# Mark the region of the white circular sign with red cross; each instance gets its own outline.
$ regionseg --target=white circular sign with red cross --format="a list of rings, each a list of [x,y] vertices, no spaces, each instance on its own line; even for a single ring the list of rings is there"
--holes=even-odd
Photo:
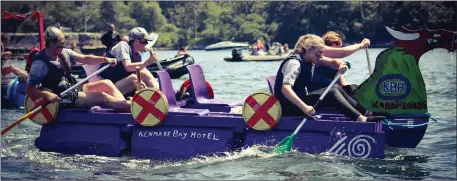
[[[242,113],[244,120],[249,127],[254,129],[263,131],[270,130],[277,126],[279,122],[281,115],[281,106],[279,102],[274,95],[266,92],[262,92],[256,93],[250,95],[246,98],[243,106]]]
[[[137,123],[141,125],[150,127],[155,126],[161,123],[165,120],[166,116],[168,113],[168,107],[169,109],[168,101],[165,95],[161,91],[156,88],[146,88],[141,90],[134,95],[132,99],[131,106],[131,112],[133,117]]]
[[[37,113],[33,115],[32,115],[28,118],[33,121],[35,123],[41,125],[51,123],[55,118],[58,112],[59,108],[59,102],[54,102],[56,103],[51,103],[47,105],[47,106]],[[26,96],[25,103],[24,102],[25,109],[27,113],[46,103],[47,101],[46,99],[42,98],[33,98],[29,96]],[[43,90],[46,91],[51,92],[48,88]]]

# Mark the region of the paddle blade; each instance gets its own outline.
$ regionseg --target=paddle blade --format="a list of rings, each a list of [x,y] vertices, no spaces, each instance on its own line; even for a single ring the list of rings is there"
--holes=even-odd
[[[295,139],[296,135],[297,134],[293,134],[283,139],[273,150],[274,153],[279,153],[290,152],[292,149],[293,143]]]
[[[11,129],[25,120],[36,113],[42,109],[41,105],[40,107],[36,108],[35,110],[31,111],[30,112],[26,114],[18,120],[1,131],[1,135],[5,134],[7,132]]]

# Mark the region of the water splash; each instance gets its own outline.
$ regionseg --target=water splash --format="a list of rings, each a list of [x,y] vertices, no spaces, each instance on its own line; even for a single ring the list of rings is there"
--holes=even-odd
[[[245,148],[238,152],[229,152],[217,153],[212,155],[206,156],[201,155],[184,161],[160,161],[132,159],[127,162],[121,164],[129,169],[133,169],[150,170],[163,168],[170,167],[177,167],[194,165],[199,164],[212,164],[220,162],[240,160],[250,158],[268,158],[276,156],[277,154],[265,152],[263,149],[266,146],[258,145],[253,145],[255,146]]]

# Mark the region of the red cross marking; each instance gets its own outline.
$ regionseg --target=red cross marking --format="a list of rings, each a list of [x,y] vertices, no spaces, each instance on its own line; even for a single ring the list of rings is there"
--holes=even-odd
[[[37,114],[41,112],[46,120],[47,122],[51,122],[52,120],[53,115],[52,117],[52,115],[46,107],[42,108],[42,110],[30,116],[30,119],[33,119]],[[34,103],[35,104],[33,108],[30,110],[33,110],[42,105],[46,103],[48,101],[45,99],[44,98],[37,102],[36,101],[37,99],[30,97]]]
[[[262,119],[271,127],[275,126],[276,122],[270,115],[267,111],[275,104],[277,100],[274,96],[270,96],[266,102],[262,105],[261,105],[251,96],[250,96],[246,99],[246,103],[251,106],[254,110],[255,112],[248,121],[247,124],[251,127],[255,126],[260,119]]]
[[[138,115],[136,119],[138,123],[142,123],[149,113],[156,117],[157,118],[161,121],[163,121],[165,118],[165,114],[154,106],[161,97],[159,93],[155,91],[149,100],[145,100],[144,98],[139,95],[138,94],[134,100],[134,101],[142,107],[142,109],[140,113]]]

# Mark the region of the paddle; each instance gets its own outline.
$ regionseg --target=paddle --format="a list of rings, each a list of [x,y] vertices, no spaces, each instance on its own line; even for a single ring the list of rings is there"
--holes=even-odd
[[[149,59],[151,55],[155,55],[157,53],[153,52],[152,48],[145,48],[147,49],[145,50],[150,52],[145,54],[139,53],[145,56],[143,57],[142,55],[142,61],[145,60]],[[160,63],[160,60],[158,60],[157,59],[156,64],[161,71],[163,71],[163,69]]]
[[[161,65],[159,60],[157,60],[156,63],[160,70],[163,71],[164,71]]]
[[[157,67],[158,66],[161,71],[165,71],[164,70],[161,65],[160,60],[157,60],[156,63]],[[151,49],[150,51],[152,51]],[[155,54],[155,53],[154,52],[154,54]]]
[[[135,84],[137,92],[138,90],[139,92],[142,88],[141,79],[140,69],[138,65],[136,68],[137,83]]]
[[[368,47],[366,47],[365,50],[366,50],[366,54],[368,65],[369,74],[371,75],[372,74],[371,63],[369,56],[368,49]]]
[[[283,153],[289,151],[291,151],[293,143],[295,139],[296,135],[301,128],[307,120],[306,118],[306,116],[292,134],[283,139],[273,150],[274,153]],[[335,77],[331,83],[324,92],[319,98],[317,102],[314,104],[313,108],[316,108],[319,103],[321,102],[328,92],[333,86],[339,78],[341,74],[342,73],[338,72]]]
[[[7,132],[15,126],[19,124],[23,121],[30,117],[30,116],[34,115],[40,111],[49,104],[51,103],[49,101],[44,104],[36,108],[23,116],[18,120],[1,131],[1,135],[5,134]],[[108,64],[106,65],[92,74],[76,84],[72,86],[68,89],[61,93],[60,93],[59,97],[61,97],[85,82],[89,80],[89,79],[105,70],[112,65],[110,64]]]

